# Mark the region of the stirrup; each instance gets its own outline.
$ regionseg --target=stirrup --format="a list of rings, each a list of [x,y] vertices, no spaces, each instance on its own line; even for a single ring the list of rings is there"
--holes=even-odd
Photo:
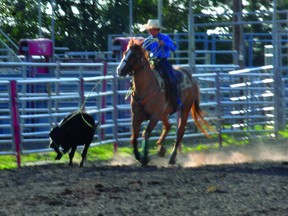
[[[184,105],[183,104],[180,99],[177,99],[177,110],[180,109],[182,109],[180,108]]]

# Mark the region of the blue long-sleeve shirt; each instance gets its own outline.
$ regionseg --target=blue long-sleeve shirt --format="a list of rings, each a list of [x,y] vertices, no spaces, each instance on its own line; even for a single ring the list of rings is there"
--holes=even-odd
[[[170,51],[175,51],[176,49],[176,47],[174,43],[168,35],[159,32],[157,36],[157,37],[154,38],[152,35],[149,36],[144,40],[143,47],[151,53],[153,54],[152,58],[156,58],[158,59],[165,58],[169,58],[170,56]],[[161,46],[160,47],[157,41],[151,42],[153,41],[151,40],[156,38],[164,42],[165,43]]]

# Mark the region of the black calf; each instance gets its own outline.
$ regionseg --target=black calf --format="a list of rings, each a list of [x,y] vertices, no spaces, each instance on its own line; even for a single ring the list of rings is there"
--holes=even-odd
[[[49,134],[51,142],[50,143],[50,147],[54,149],[57,154],[55,160],[60,160],[63,155],[70,150],[69,157],[69,165],[72,166],[72,161],[76,150],[78,145],[85,145],[81,154],[82,158],[80,163],[80,167],[83,167],[83,163],[90,145],[93,140],[94,134],[98,124],[99,123],[95,124],[94,118],[90,115],[84,112],[75,112],[67,116],[60,122],[60,126],[57,126],[52,129]],[[64,150],[60,151],[60,147]]]

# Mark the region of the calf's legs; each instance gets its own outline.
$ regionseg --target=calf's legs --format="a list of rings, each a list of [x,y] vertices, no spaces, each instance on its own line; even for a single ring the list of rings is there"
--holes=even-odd
[[[77,148],[77,146],[73,146],[71,149],[71,150],[69,154],[69,166],[72,166],[74,164],[72,162],[75,152]]]
[[[80,163],[80,167],[83,167],[84,160],[86,159],[87,152],[90,145],[91,144],[85,144],[82,152],[81,155],[82,158]]]

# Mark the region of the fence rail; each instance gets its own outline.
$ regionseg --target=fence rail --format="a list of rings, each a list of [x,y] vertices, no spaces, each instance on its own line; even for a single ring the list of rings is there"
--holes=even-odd
[[[91,63],[87,64],[81,63],[8,63],[0,63],[0,68],[5,67],[14,71],[13,76],[8,74],[0,76],[0,155],[11,154],[16,154],[20,166],[20,154],[48,151],[50,129],[69,113],[80,109],[85,102],[84,109],[93,116],[101,124],[95,135],[92,146],[110,143],[117,145],[125,145],[130,139],[131,120],[129,100],[125,100],[130,83],[130,78],[120,78],[115,75],[116,63]],[[208,113],[207,119],[218,129],[219,145],[223,133],[275,133],[275,124],[274,113],[278,106],[274,99],[274,83],[273,66],[267,66],[241,70],[235,65],[196,65],[196,71],[193,75],[200,85],[202,109]],[[193,120],[189,118],[184,138],[203,137],[201,133],[196,130]],[[156,141],[163,127],[160,122],[153,132],[151,139]],[[37,67],[49,67],[48,74],[37,73]],[[176,127],[179,115],[175,114],[170,117],[170,122]],[[177,130],[173,130],[167,138],[175,139]],[[179,66],[189,68],[188,64]]]

